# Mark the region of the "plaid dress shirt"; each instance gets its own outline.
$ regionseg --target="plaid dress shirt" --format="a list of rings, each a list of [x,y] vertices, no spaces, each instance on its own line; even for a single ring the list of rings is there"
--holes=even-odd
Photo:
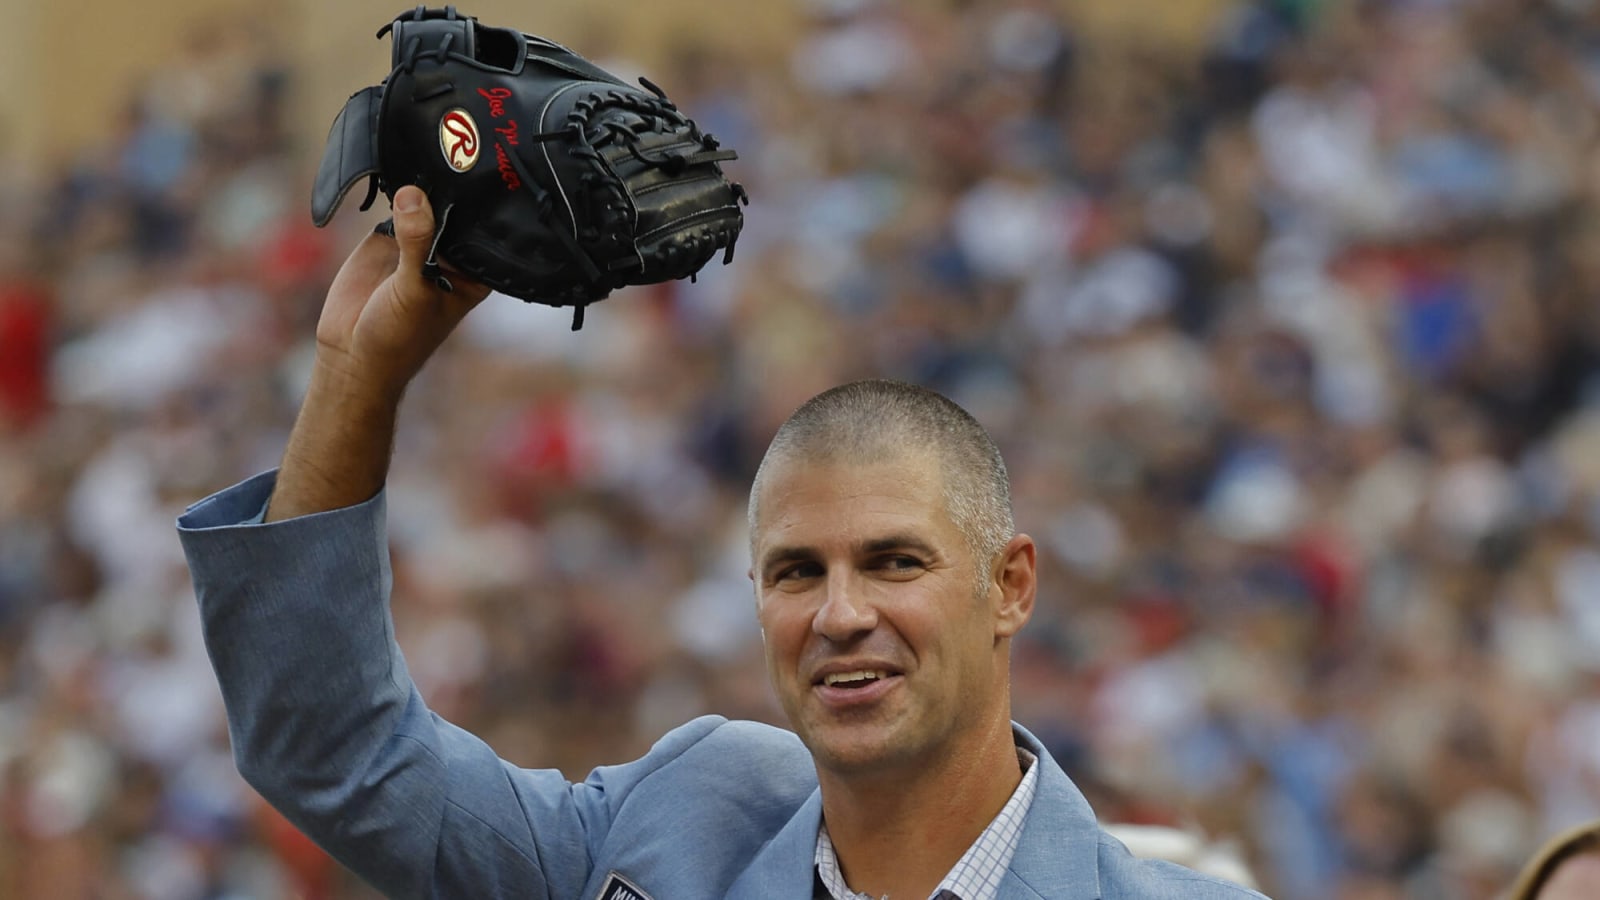
[[[1017,848],[1023,825],[1037,787],[1037,769],[1034,755],[1019,747],[1018,756],[1024,771],[1023,778],[1006,804],[939,884],[928,900],[995,900],[998,888]],[[852,891],[845,882],[825,821],[819,829],[815,858],[818,887],[817,900],[875,900],[868,895]]]

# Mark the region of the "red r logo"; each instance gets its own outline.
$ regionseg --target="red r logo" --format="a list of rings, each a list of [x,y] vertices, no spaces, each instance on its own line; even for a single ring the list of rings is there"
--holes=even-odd
[[[479,134],[474,120],[464,109],[456,108],[445,113],[440,122],[440,149],[451,170],[464,173],[473,167],[479,157]]]

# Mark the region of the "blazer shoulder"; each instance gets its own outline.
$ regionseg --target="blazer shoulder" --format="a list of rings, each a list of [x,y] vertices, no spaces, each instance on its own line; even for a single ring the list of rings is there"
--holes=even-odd
[[[807,750],[794,733],[757,722],[729,720],[719,716],[703,716],[678,727],[661,737],[644,757],[624,765],[597,768],[586,782],[618,797],[629,795],[648,782],[670,782],[675,790],[694,789],[712,794],[737,794],[768,795],[797,803],[816,788],[815,770]]]
[[[661,764],[669,763],[683,756],[698,753],[714,752],[736,757],[748,757],[753,762],[766,762],[789,764],[800,761],[810,764],[810,754],[793,732],[762,723],[743,720],[730,720],[718,715],[706,715],[691,720],[669,731],[656,741],[640,762],[654,760]]]
[[[1134,857],[1120,841],[1109,835],[1102,835],[1099,847],[1099,861],[1102,887],[1106,900],[1119,900],[1123,898],[1148,898],[1152,900],[1265,900],[1264,895],[1240,885],[1163,860]]]
[[[708,730],[704,739],[722,751],[749,757],[755,762],[791,763],[802,762],[808,767],[812,765],[810,755],[795,733],[763,723],[743,720],[728,720],[718,716],[705,716],[686,724],[685,728],[713,720],[716,726]]]
[[[643,877],[683,871],[687,859],[694,862],[693,884],[727,886],[796,815],[817,788],[814,766],[808,752],[793,734],[765,725],[709,717],[694,720],[668,733],[640,760],[621,766],[594,770],[587,785],[601,789],[610,824],[589,847],[597,875],[613,870]],[[589,884],[587,897],[598,889],[598,884]]]

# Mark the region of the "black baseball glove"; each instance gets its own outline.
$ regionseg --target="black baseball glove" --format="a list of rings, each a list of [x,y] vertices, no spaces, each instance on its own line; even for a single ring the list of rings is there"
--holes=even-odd
[[[383,83],[354,93],[334,122],[314,186],[312,213],[318,227],[330,221],[344,196],[361,178],[370,178],[365,210],[381,190],[390,198],[407,183],[427,191],[438,225],[426,273],[448,288],[438,260],[503,293],[547,305],[576,307],[573,328],[581,327],[585,305],[606,297],[614,288],[693,276],[720,250],[729,262],[744,220],[739,206],[749,201],[741,185],[727,181],[718,163],[737,157],[675,108],[659,88],[642,78],[643,90],[629,85],[572,51],[545,39],[507,29],[486,27],[450,8],[416,8],[377,32],[392,38],[392,70]]]

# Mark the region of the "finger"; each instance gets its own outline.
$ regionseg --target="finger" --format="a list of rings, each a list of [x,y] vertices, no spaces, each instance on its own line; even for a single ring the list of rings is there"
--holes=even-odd
[[[423,265],[428,256],[434,236],[434,220],[431,207],[425,194],[420,188],[408,185],[399,189],[395,194],[393,206],[394,216],[394,238],[399,250],[399,263],[398,272],[410,282],[421,284]]]
[[[336,290],[354,295],[363,299],[395,269],[398,254],[394,241],[377,235],[368,235],[352,252],[341,267],[334,280],[333,286]]]
[[[368,267],[386,273],[394,270],[398,257],[398,248],[392,239],[383,235],[374,233],[364,237],[347,262],[348,265],[358,265],[364,268]]]
[[[434,236],[434,220],[429,202],[424,191],[414,186],[405,186],[395,193],[392,232],[400,257],[397,276],[405,279],[405,283],[417,285],[431,284],[422,278],[423,265],[432,247]],[[452,288],[444,297],[444,307],[456,318],[463,316],[487,296],[490,289],[445,266],[452,273],[449,278]],[[443,267],[443,260],[436,260]]]

